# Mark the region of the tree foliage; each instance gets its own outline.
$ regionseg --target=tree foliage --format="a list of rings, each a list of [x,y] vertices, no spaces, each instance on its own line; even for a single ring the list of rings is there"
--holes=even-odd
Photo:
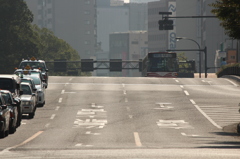
[[[31,23],[33,20],[33,15],[23,0],[0,0],[0,54],[1,58],[0,63],[1,73],[7,73],[18,63],[19,63],[20,58],[24,56],[30,52],[31,51],[34,55],[38,54],[36,41],[34,39],[34,34],[32,31],[31,27]]]
[[[18,67],[19,64],[22,58],[29,58],[33,56],[39,59],[47,61],[54,61],[54,59],[65,59],[68,61],[79,61],[80,57],[77,52],[67,43],[63,40],[56,37],[53,32],[45,28],[41,29],[35,25],[30,24],[33,20],[33,16],[32,12],[28,9],[27,4],[22,0],[0,0],[0,57],[0,73],[14,73],[14,67]],[[68,67],[75,68],[80,68],[80,64],[72,63]],[[51,75],[67,75],[67,73],[63,73],[53,74]],[[87,75],[81,73],[79,70],[77,74]]]
[[[240,39],[240,1],[238,0],[218,0],[214,3],[210,4],[214,9],[213,8],[212,13],[216,15],[221,21],[221,25],[225,30],[227,35],[232,38],[235,39]]]

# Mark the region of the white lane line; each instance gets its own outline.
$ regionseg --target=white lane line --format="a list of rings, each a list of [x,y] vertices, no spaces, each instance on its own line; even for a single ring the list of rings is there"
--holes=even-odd
[[[228,79],[224,79],[231,83],[235,86],[238,86],[236,83]]]
[[[199,105],[194,105],[198,110],[199,112],[205,116],[205,118],[206,118],[215,126],[220,129],[222,129],[222,127],[217,124],[204,112],[197,106]]]
[[[57,102],[61,103],[62,102],[62,98],[59,98],[59,101]]]
[[[125,84],[122,84],[122,87],[125,87]]]
[[[184,88],[184,86],[182,85],[179,86],[182,88]]]
[[[180,82],[178,80],[174,80],[178,83]]]
[[[47,123],[45,126],[45,128],[48,128],[50,124],[51,123]]]
[[[139,135],[137,132],[134,132],[134,137],[136,145],[136,146],[141,147],[142,145]]]
[[[133,115],[129,115],[129,118],[132,119],[133,117]]]
[[[188,96],[189,96],[188,90],[187,92],[185,89],[184,93]]]
[[[52,117],[51,115],[50,119],[54,119],[56,115],[57,114],[52,114]]]
[[[126,95],[127,94],[125,89],[124,91],[123,89],[123,94]]]
[[[190,102],[194,105],[197,103],[192,99],[190,99]]]
[[[69,81],[72,81],[72,78],[70,78]]]
[[[65,90],[63,90],[62,89],[61,94],[64,94]]]
[[[57,111],[59,110],[60,106],[58,106],[54,109]]]

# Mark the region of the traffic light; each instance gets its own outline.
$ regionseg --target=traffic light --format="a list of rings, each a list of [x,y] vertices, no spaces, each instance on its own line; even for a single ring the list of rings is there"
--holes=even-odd
[[[167,19],[163,20],[159,20],[158,22],[159,26],[159,30],[173,30],[173,20],[170,20]]]

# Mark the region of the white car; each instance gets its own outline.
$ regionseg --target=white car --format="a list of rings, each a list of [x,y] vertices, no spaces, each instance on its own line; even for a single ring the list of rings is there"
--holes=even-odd
[[[32,79],[33,79],[35,86],[37,90],[37,98],[38,96],[37,102],[37,106],[42,107],[45,105],[45,93],[46,83],[42,82],[42,81],[39,76],[38,74],[33,74],[29,75],[24,75],[25,78],[28,77]]]
[[[31,87],[29,83],[22,82],[20,85],[20,97],[22,108],[22,114],[28,114],[29,116],[29,118],[33,118],[35,114],[36,108],[36,100],[35,98],[36,94],[34,93],[33,92]]]

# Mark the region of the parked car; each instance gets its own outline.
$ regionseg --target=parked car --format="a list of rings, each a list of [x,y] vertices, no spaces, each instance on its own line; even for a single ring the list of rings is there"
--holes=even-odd
[[[1,93],[4,99],[7,106],[10,110],[10,118],[9,133],[12,134],[16,131],[16,129],[18,126],[18,115],[19,111],[18,113],[17,103],[15,102],[13,97],[12,96],[11,92],[7,90],[0,90]],[[19,122],[21,122],[20,120]]]
[[[46,84],[46,89],[48,85],[48,70],[46,66],[45,61],[36,59],[37,58],[32,57],[31,59],[21,61],[20,66],[19,64],[19,69],[23,69],[27,67],[26,66],[31,68],[32,69],[37,69],[41,70],[42,75],[45,80]]]
[[[21,102],[20,97],[20,77],[14,74],[1,74],[0,77],[0,89],[2,90],[6,90],[10,91],[17,105],[18,111],[18,112],[22,112]],[[17,126],[20,126],[22,117],[22,113],[18,113],[18,121]]]
[[[3,97],[2,96],[1,92],[0,94],[0,138],[5,138],[3,137],[8,136],[9,132],[10,118],[10,110],[7,106]]]
[[[29,75],[26,75],[23,77],[28,78],[34,79],[33,80],[35,84],[36,89],[37,87],[37,94],[38,100],[37,98],[37,103],[39,107],[43,107],[45,104],[45,94],[46,90],[45,92],[46,83],[42,82],[38,75],[33,74]]]
[[[21,93],[21,97],[20,95],[22,107],[22,114],[28,114],[29,118],[33,118],[35,116],[36,106],[35,93],[33,93],[32,89],[29,83],[22,82],[20,85]]]
[[[31,70],[25,69],[19,69],[15,70],[14,74],[15,74],[22,78],[24,75],[30,75],[35,74],[39,75],[40,79],[44,82],[46,83],[46,81],[41,72],[39,69],[29,69]]]

